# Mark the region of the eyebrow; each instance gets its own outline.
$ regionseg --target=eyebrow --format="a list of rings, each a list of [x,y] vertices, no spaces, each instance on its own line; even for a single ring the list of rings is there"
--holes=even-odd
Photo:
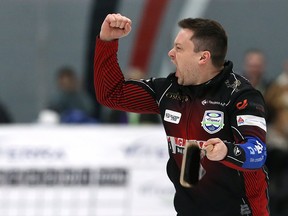
[[[173,46],[182,46],[182,44],[178,42],[173,44],[175,45]]]

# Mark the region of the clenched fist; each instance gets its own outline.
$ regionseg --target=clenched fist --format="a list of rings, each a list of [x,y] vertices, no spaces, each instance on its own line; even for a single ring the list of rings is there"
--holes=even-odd
[[[116,39],[118,39],[127,35],[128,35],[131,30],[131,25],[132,23],[130,19],[120,14],[108,14],[102,24],[100,34],[100,39],[106,41],[110,41]]]
[[[203,148],[206,152],[206,155],[209,160],[214,161],[218,161],[223,160],[226,156],[228,151],[227,147],[221,139],[217,138],[208,139],[206,143],[205,141]]]

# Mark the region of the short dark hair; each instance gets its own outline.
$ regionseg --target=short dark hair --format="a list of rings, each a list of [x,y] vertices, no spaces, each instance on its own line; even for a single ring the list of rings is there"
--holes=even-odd
[[[77,75],[75,71],[72,67],[68,66],[64,66],[60,68],[57,71],[57,78],[68,77],[74,79],[78,78],[77,77]]]
[[[228,39],[225,31],[223,27],[217,22],[213,20],[200,18],[186,18],[178,22],[179,27],[186,29],[190,29],[194,33],[191,39],[195,46],[194,52],[205,51],[209,51],[211,54],[212,63],[215,67],[219,67],[223,66],[225,59],[227,51],[227,47]]]
[[[244,56],[251,54],[258,54],[263,56],[264,58],[265,54],[264,51],[258,48],[250,48],[246,50],[244,54]]]

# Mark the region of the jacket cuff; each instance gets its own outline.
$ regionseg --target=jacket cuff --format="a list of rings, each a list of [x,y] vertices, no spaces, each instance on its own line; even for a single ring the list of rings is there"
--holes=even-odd
[[[235,164],[234,165],[242,167],[242,166],[246,159],[245,152],[243,148],[241,148],[241,144],[235,144],[228,142],[224,142],[228,150],[227,153],[226,157],[222,160]]]

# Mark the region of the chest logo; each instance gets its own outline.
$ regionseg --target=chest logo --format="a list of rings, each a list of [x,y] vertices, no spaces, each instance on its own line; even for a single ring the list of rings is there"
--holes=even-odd
[[[214,134],[220,131],[224,126],[224,113],[220,111],[214,110],[206,110],[203,117],[201,124],[204,130],[210,134]]]
[[[181,117],[182,114],[181,113],[166,109],[165,112],[164,120],[171,123],[178,124],[179,124]]]

